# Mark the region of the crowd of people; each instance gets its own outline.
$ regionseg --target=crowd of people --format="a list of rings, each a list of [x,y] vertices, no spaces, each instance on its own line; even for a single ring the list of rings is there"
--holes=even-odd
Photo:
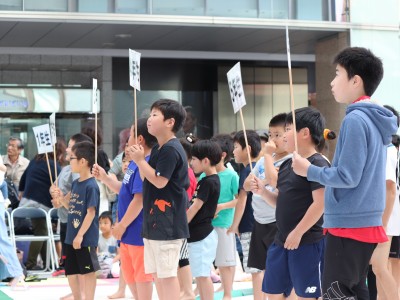
[[[225,300],[231,299],[235,272],[242,268],[252,279],[254,299],[372,299],[399,300],[400,266],[399,139],[396,133],[399,127],[399,115],[391,106],[382,106],[371,99],[383,76],[382,61],[367,49],[354,47],[345,49],[335,57],[336,73],[331,85],[335,101],[348,105],[339,133],[334,157],[331,163],[323,154],[326,140],[336,138],[335,134],[326,129],[325,119],[317,109],[311,107],[299,108],[294,113],[279,113],[268,122],[268,130],[257,131],[251,130],[216,135],[209,139],[199,139],[185,127],[185,137],[179,139],[175,136],[183,127],[187,113],[184,107],[175,100],[161,99],[152,104],[149,117],[139,119],[132,125],[124,150],[111,162],[98,143],[99,159],[95,164],[94,132],[89,129],[71,136],[67,146],[57,143],[57,158],[68,163],[55,169],[50,159],[51,170],[58,173],[58,183],[52,185],[43,155],[38,155],[30,162],[20,155],[23,145],[20,139],[11,138],[0,168],[20,192],[20,207],[58,208],[62,248],[60,256],[61,273],[67,276],[72,294],[60,297],[64,299],[94,299],[97,278],[114,277],[113,265],[119,265],[119,289],[108,298],[123,298],[127,285],[135,299],[152,299],[154,283],[159,299],[195,299],[196,294],[206,300],[214,298],[213,278],[217,277]],[[0,278],[11,277],[11,285],[16,285],[23,276],[16,254],[2,232],[6,230],[4,219],[0,219],[0,258]],[[41,242],[32,242],[25,268],[32,270],[40,268],[37,258],[39,253],[44,265],[46,246]],[[47,228],[42,219],[32,221],[33,234],[40,234]],[[193,277],[197,287],[192,291]]]

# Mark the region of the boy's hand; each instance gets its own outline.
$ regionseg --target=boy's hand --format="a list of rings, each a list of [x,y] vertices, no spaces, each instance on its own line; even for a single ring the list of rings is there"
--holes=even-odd
[[[137,165],[139,161],[145,160],[145,156],[143,147],[140,145],[134,145],[130,147],[129,148],[129,155],[132,160],[133,160]]]
[[[311,164],[307,159],[300,156],[297,152],[293,152],[292,165],[293,171],[298,175],[303,177],[307,177],[307,175],[308,169]]]
[[[276,145],[274,141],[270,139],[267,143],[264,144],[264,154],[267,154],[272,156],[276,151],[277,146]]]
[[[217,207],[214,215],[214,219],[217,218],[218,215],[221,210],[221,205],[219,204],[217,204]]]
[[[285,248],[289,250],[294,250],[298,248],[302,237],[302,234],[296,231],[296,229],[294,229],[294,230],[290,232],[285,242],[284,247]]]
[[[94,177],[98,180],[102,181],[107,175],[107,174],[103,168],[97,164],[94,164],[92,168],[92,172],[91,172]]]
[[[122,236],[125,232],[126,231],[126,227],[124,227],[121,223],[116,223],[114,226],[113,230],[112,228],[112,234],[117,240],[121,240]]]
[[[238,236],[240,236],[238,228],[238,226],[236,226],[232,225],[227,231],[227,234],[233,233],[237,235]]]
[[[63,196],[63,194],[60,188],[53,184],[53,186],[52,184],[49,191],[52,198],[55,199]]]
[[[77,235],[73,241],[73,248],[75,249],[79,249],[81,248],[81,244],[83,240],[83,236],[79,235]]]
[[[261,195],[263,192],[265,188],[265,184],[264,184],[263,180],[260,179],[254,176],[251,182],[250,183],[250,189],[254,194]]]

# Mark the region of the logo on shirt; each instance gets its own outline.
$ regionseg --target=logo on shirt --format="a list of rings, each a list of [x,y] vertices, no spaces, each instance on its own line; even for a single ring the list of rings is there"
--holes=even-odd
[[[317,289],[317,287],[313,286],[309,287],[307,287],[305,291],[305,293],[315,293]]]
[[[80,220],[78,219],[74,219],[72,223],[74,228],[75,228],[75,229],[79,227],[80,223]]]
[[[166,206],[171,207],[171,203],[166,201],[167,200],[160,199],[156,199],[154,202],[155,206],[156,205],[160,211],[165,212],[166,210]]]

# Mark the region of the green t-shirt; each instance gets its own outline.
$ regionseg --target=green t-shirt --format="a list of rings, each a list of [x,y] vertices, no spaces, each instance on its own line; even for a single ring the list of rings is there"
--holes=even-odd
[[[220,181],[220,195],[218,200],[218,204],[228,202],[234,199],[238,192],[239,181],[239,177],[236,172],[228,168],[223,171],[218,173]],[[234,208],[227,209],[221,210],[216,218],[212,220],[212,225],[215,227],[229,228],[232,224],[234,216]],[[205,175],[201,174],[200,179]]]

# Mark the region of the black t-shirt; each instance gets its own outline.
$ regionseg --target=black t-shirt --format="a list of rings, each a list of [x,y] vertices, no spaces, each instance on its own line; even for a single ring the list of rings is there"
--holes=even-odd
[[[193,197],[203,201],[203,205],[193,218],[189,225],[190,238],[187,239],[189,243],[198,241],[202,240],[208,236],[212,232],[213,228],[211,223],[214,217],[216,210],[220,193],[220,183],[219,176],[216,174],[208,176],[201,179],[198,183]]]
[[[187,238],[189,235],[186,212],[188,204],[188,198],[186,190],[189,186],[189,182],[188,169],[186,155],[178,139],[175,138],[170,140],[161,147],[157,145],[152,149],[149,161],[150,166],[155,169],[156,175],[165,177],[169,180],[165,188],[159,189],[145,179],[143,183],[143,222],[142,237],[153,240],[170,240]]]
[[[243,215],[239,224],[239,233],[241,233],[252,232],[254,223],[254,217],[252,205],[252,199],[253,193],[251,192],[247,192],[247,196],[245,209]],[[239,189],[238,193],[240,193],[240,190],[244,188],[243,187],[244,182],[250,173],[251,172],[250,165],[248,165],[244,168],[241,168],[239,175]],[[256,163],[257,162],[252,162],[252,166],[254,167]]]
[[[294,173],[292,167],[292,159],[289,159],[282,163],[278,174],[277,189],[279,190],[276,208],[276,222],[278,230],[274,240],[276,244],[283,246],[289,233],[294,229],[304,216],[309,207],[313,202],[312,191],[325,187],[319,183],[308,181],[306,177],[299,176]],[[321,217],[302,237],[300,245],[318,242],[323,237],[322,228],[323,218]],[[316,153],[308,158],[311,164],[322,167],[329,166],[329,163],[320,154]]]

